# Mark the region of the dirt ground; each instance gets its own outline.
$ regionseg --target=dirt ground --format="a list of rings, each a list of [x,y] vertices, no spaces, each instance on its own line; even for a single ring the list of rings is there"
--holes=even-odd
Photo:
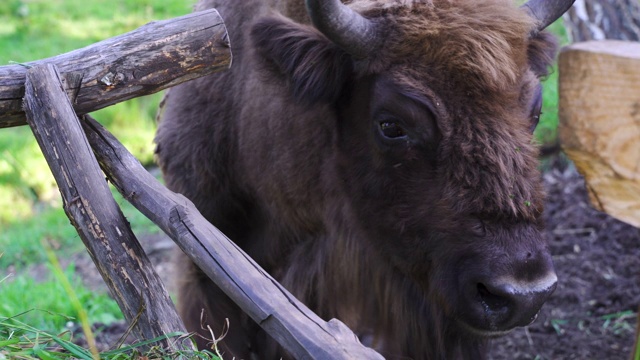
[[[546,219],[550,245],[559,279],[559,285],[552,297],[544,306],[536,322],[529,327],[516,330],[506,336],[492,341],[489,360],[555,359],[629,359],[633,344],[638,307],[640,303],[640,230],[592,209],[589,204],[584,182],[573,166],[560,158],[556,158],[544,174],[544,180],[547,191]],[[141,241],[162,277],[167,279],[172,271],[168,254],[173,242],[162,235],[141,236]],[[76,259],[78,271],[83,274],[89,284],[102,284],[91,263]],[[119,330],[125,328],[123,324],[113,324],[104,330],[103,346],[113,341]]]
[[[561,160],[543,175],[547,192],[546,217],[550,246],[559,280],[558,288],[544,307],[536,322],[527,328],[517,330],[503,338],[493,341],[490,359],[629,359],[633,345],[638,307],[640,303],[640,229],[628,225],[590,207],[583,179],[572,166]]]

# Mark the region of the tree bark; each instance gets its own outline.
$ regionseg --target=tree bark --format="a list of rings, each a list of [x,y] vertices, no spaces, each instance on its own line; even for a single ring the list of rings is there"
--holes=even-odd
[[[326,323],[294,297],[238,247],[200,214],[192,203],[183,196],[172,192],[163,186],[141,166],[139,162],[110,134],[89,116],[85,116],[84,128],[100,164],[110,180],[133,205],[166,232],[193,261],[246,313],[297,359],[383,359],[377,352],[362,345],[354,334],[341,321],[334,319]]]
[[[63,76],[65,90],[74,101],[73,106],[77,113],[82,114],[97,110],[136,97],[151,94],[186,81],[228,68],[231,62],[231,55],[226,28],[216,9],[212,9],[169,20],[149,23],[131,32],[58,56],[21,65],[0,66],[0,128],[26,124],[22,107],[25,77],[29,68],[41,64],[50,63],[56,65]]]
[[[44,64],[29,69],[26,75],[24,107],[28,121],[58,184],[64,203],[64,209],[71,222],[76,228],[90,255],[120,308],[140,339],[151,339],[178,331],[184,333],[185,329],[164,286],[131,230],[129,225],[113,197],[88,142],[70,101],[62,86],[61,79],[54,65]],[[159,344],[168,349],[190,349],[190,343],[174,343],[174,339],[165,339]]]
[[[585,41],[611,39],[633,41],[640,41],[640,2],[637,0],[576,0],[573,6],[564,16],[564,21],[567,32],[572,42],[581,42]]]

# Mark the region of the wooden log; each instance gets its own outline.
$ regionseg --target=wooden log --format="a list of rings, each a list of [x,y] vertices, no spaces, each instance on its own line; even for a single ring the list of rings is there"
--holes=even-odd
[[[563,147],[585,178],[594,207],[635,226],[640,227],[640,42],[608,41],[577,43],[562,50],[559,60],[560,122],[559,131]]]
[[[162,185],[140,165],[138,161],[111,135],[95,121],[85,116],[84,128],[100,164],[110,180],[131,203],[169,235],[190,258],[246,313],[297,359],[383,359],[377,352],[362,345],[354,334],[341,322],[334,319],[326,323],[294,297],[238,247],[200,214],[192,203],[183,196],[172,192]]]
[[[151,94],[191,79],[226,69],[231,65],[231,54],[227,33],[222,19],[215,9],[211,9],[168,20],[153,22],[128,33],[93,44],[84,48],[50,58],[21,65],[0,66],[0,128],[26,124],[21,102],[24,95],[24,82],[28,68],[39,64],[50,63],[56,65],[65,78],[65,89],[74,100],[73,105],[77,113],[82,114],[97,110],[136,97]]]
[[[65,212],[78,232],[99,271],[127,320],[131,323],[140,339],[151,339],[177,331],[186,332],[184,327],[167,292],[113,197],[87,140],[69,99],[63,89],[59,75],[54,66],[49,63],[32,67],[27,73],[25,88],[25,110],[27,119],[53,173],[63,198]],[[174,343],[174,339],[165,339],[161,345],[169,349],[190,349],[190,343]]]

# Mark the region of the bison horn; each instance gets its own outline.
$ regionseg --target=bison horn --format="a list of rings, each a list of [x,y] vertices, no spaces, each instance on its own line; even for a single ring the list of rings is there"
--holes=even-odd
[[[357,58],[365,58],[375,50],[380,43],[377,28],[373,22],[342,3],[340,0],[306,0],[306,4],[309,15],[315,27],[334,43],[353,56]]]
[[[575,0],[530,0],[522,6],[533,18],[537,20],[538,26],[533,32],[536,33],[544,29],[564,14],[573,4]]]

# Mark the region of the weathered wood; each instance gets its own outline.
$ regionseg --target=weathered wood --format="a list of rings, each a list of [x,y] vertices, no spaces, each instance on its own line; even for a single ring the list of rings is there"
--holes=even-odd
[[[612,39],[632,41],[640,41],[640,2],[637,0],[576,0],[572,7],[564,16],[564,22],[568,34],[572,42],[581,42],[593,40],[599,40]]]
[[[21,102],[24,95],[24,82],[28,67],[46,63],[55,64],[66,80],[65,89],[74,100],[73,106],[77,113],[82,114],[97,110],[132,98],[150,94],[189,80],[228,68],[231,62],[231,54],[226,30],[223,21],[216,10],[212,9],[169,20],[152,22],[133,31],[62,55],[21,65],[0,66],[0,128],[26,124]]]
[[[141,166],[139,162],[112,136],[96,122],[85,116],[84,128],[99,162],[109,179],[132,204],[163,229],[196,264],[241,308],[297,359],[382,359],[380,355],[373,350],[363,346],[356,337],[344,324],[337,320],[325,322],[294,297],[238,247],[216,228],[207,221],[184,196],[172,192],[163,186]]]
[[[24,103],[27,119],[51,169],[58,184],[64,203],[64,210],[77,230],[89,253],[128,321],[135,324],[134,330],[141,339],[150,339],[177,331],[185,332],[184,327],[167,292],[113,197],[87,140],[69,99],[63,89],[59,75],[53,64],[45,64],[33,67],[27,72]],[[175,343],[171,340],[164,340],[164,347],[188,349],[189,343]]]
[[[577,43],[564,49],[559,58],[560,122],[559,131],[564,150],[584,176],[587,183],[593,205],[597,208],[640,228],[640,42],[610,41]]]

